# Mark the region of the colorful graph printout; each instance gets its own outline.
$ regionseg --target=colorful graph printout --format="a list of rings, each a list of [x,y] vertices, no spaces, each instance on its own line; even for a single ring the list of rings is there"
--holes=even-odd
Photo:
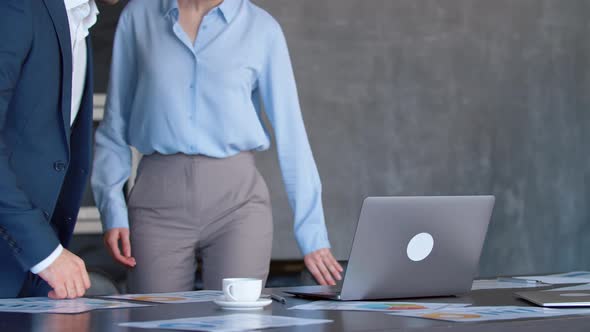
[[[0,299],[0,312],[36,313],[50,313],[73,314],[102,309],[117,309],[137,307],[143,307],[148,305],[129,303],[125,302],[83,298],[68,300],[55,300],[44,297],[38,297],[34,298]]]
[[[470,304],[433,303],[405,302],[382,302],[340,301],[317,301],[292,307],[289,309],[310,310],[333,310],[356,311],[375,311],[382,312],[405,311],[416,311],[440,309],[450,307],[454,308],[459,307],[464,307]]]
[[[590,283],[590,271],[574,271],[572,272],[541,276],[526,276],[514,277],[519,279],[534,280],[548,284],[563,284],[586,283]]]
[[[590,284],[583,284],[581,285],[571,286],[567,287],[555,288],[547,290],[545,291],[557,291],[561,292],[566,291],[590,291]]]
[[[481,280],[475,280],[472,285],[472,290],[497,289],[505,289],[528,288],[532,288],[548,286],[541,283],[527,283],[523,281],[519,282],[517,280],[513,282],[509,281],[493,279],[485,279]]]
[[[185,303],[204,302],[213,301],[223,295],[223,291],[192,291],[190,292],[160,293],[144,294],[131,294],[107,296],[105,298],[130,300],[157,303]]]
[[[307,319],[291,317],[276,316],[252,314],[236,314],[232,315],[188,318],[145,322],[132,322],[118,324],[122,326],[152,329],[165,329],[191,331],[224,332],[234,332],[293,326],[303,326],[307,325],[328,323],[332,322],[331,320],[311,319]]]
[[[590,314],[590,310],[570,309],[554,309],[531,307],[507,306],[491,306],[487,307],[444,308],[444,309],[415,312],[400,312],[390,313],[391,315],[411,317],[431,319],[458,322],[471,322],[500,320],[508,320],[528,318],[537,318],[584,314]]]

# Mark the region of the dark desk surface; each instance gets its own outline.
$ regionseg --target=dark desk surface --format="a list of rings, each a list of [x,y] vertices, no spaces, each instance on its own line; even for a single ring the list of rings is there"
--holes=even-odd
[[[531,331],[538,332],[551,331],[570,332],[581,331],[590,332],[590,316],[569,316],[541,319],[537,319],[471,323],[458,323],[393,316],[377,312],[339,311],[318,311],[286,310],[292,306],[308,302],[297,298],[288,297],[288,303],[284,305],[275,302],[264,310],[252,312],[226,311],[220,310],[213,302],[185,304],[161,304],[150,307],[114,310],[101,310],[76,315],[0,313],[0,332],[39,331],[74,331],[78,332],[95,331],[153,331],[155,330],[133,329],[120,327],[116,324],[120,322],[157,320],[241,313],[257,313],[309,318],[332,319],[333,323],[314,325],[280,330],[285,331],[449,331],[515,331],[524,332]],[[460,297],[451,298],[421,299],[416,301],[431,302],[446,302],[469,303],[482,306],[497,305],[513,305],[528,306],[527,303],[513,296],[513,289],[475,291]],[[270,329],[267,331],[277,331],[277,329]]]

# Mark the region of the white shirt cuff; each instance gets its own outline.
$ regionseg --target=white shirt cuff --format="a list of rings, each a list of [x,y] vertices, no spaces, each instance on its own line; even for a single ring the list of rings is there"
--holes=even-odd
[[[63,248],[61,244],[50,254],[50,255],[39,263],[32,267],[30,270],[32,273],[37,274],[41,272],[47,268],[49,266],[59,257],[63,250]]]

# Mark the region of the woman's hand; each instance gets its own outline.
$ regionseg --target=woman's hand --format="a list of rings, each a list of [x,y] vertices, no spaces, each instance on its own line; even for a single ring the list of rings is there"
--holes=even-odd
[[[123,265],[129,267],[134,267],[136,264],[135,258],[131,256],[131,249],[129,237],[129,228],[114,228],[107,231],[104,235],[104,243],[112,257],[118,262]],[[119,247],[119,240],[121,243],[122,251]]]
[[[320,285],[329,285],[333,286],[337,284],[335,280],[342,280],[341,274],[344,270],[336,260],[328,248],[323,248],[308,254],[304,258],[305,265]]]

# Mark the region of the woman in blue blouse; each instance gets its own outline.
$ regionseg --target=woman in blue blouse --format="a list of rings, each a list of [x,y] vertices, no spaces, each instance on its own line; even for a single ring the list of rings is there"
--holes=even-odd
[[[341,278],[342,269],[331,253],[323,213],[320,181],[302,120],[295,83],[285,38],[279,25],[268,13],[246,0],[159,0],[155,1],[131,1],[121,15],[115,38],[110,81],[104,119],[97,132],[92,186],[103,221],[105,244],[118,262],[133,268],[129,276],[129,290],[136,293],[193,290],[197,253],[202,254],[204,287],[208,289],[219,289],[223,277],[267,277],[272,245],[272,219],[269,195],[264,181],[256,169],[252,152],[269,149],[270,135],[261,120],[261,103],[274,130],[280,164],[290,204],[294,212],[294,231],[307,267],[319,283],[332,285]],[[130,174],[131,154],[129,146],[137,148],[143,155],[135,185],[126,203],[122,189]]]

